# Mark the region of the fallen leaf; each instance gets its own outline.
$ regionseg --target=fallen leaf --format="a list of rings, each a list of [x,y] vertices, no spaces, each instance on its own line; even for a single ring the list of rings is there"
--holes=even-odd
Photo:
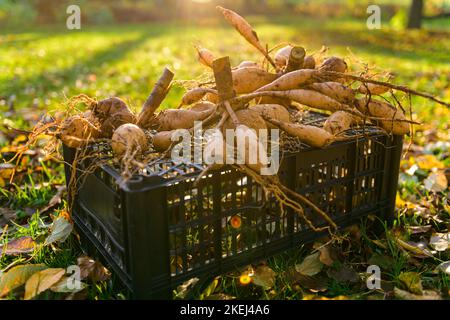
[[[395,262],[393,258],[389,256],[381,254],[375,253],[369,258],[368,263],[370,265],[374,265],[378,266],[382,269],[386,270],[390,270],[391,269]]]
[[[402,248],[408,251],[416,257],[419,258],[426,258],[433,257],[433,254],[420,243],[411,242],[406,242],[400,239],[396,239],[397,244]]]
[[[45,241],[46,246],[47,245],[56,242],[60,242],[60,243],[65,241],[71,233],[73,229],[73,224],[69,221],[63,216],[59,216],[53,222],[51,228],[51,232],[50,234]]]
[[[265,289],[269,289],[273,287],[275,283],[276,273],[269,267],[264,265],[256,268],[254,272],[253,278],[253,282],[254,284],[262,287]]]
[[[320,258],[319,256],[320,262],[321,262],[325,265],[330,266],[332,266],[335,260],[337,260],[337,256],[334,251],[333,253],[333,249],[327,246],[323,247],[321,247],[318,249],[320,252]]]
[[[87,256],[82,256],[77,259],[77,264],[80,268],[80,279],[83,280],[88,279],[94,283],[106,281],[110,278],[111,274],[108,269],[107,269],[99,262],[94,260]]]
[[[412,234],[418,234],[425,233],[431,230],[432,226],[430,225],[426,225],[424,226],[407,226],[407,230]]]
[[[22,238],[15,239],[2,246],[0,246],[0,251],[5,255],[14,255],[27,254],[33,252],[36,245],[35,241],[30,237],[20,237]]]
[[[76,293],[81,291],[87,287],[88,286],[84,283],[76,279],[72,279],[71,277],[63,276],[59,281],[50,288],[53,292],[62,293]]]
[[[219,279],[217,276],[211,283],[211,284],[207,286],[201,295],[201,296],[204,299],[214,293],[216,289],[219,284]]]
[[[398,277],[399,281],[402,283],[406,290],[407,290],[412,293],[419,295],[423,295],[423,289],[420,274],[416,272],[402,272]]]
[[[41,210],[41,213],[44,213],[54,208],[60,204],[61,202],[62,197],[67,188],[65,187],[67,186],[64,185],[57,187],[57,192],[52,198],[49,202],[48,205]]]
[[[441,271],[449,275],[450,275],[450,261],[445,261],[447,262],[444,262],[437,266],[436,270]]]
[[[400,299],[407,300],[442,300],[442,297],[437,292],[433,291],[423,291],[423,295],[419,295],[411,293],[407,291],[399,289],[400,288],[395,287],[394,289],[394,293],[395,297]]]
[[[308,256],[304,259],[302,263],[295,265],[295,267],[296,271],[304,275],[311,276],[313,276],[317,274],[321,271],[323,267],[323,263],[320,260],[320,252],[317,252],[313,254]]]
[[[0,228],[2,228],[12,220],[16,218],[16,211],[9,208],[3,207],[1,208],[0,209]]]
[[[328,276],[332,278],[341,283],[356,283],[360,281],[360,278],[357,272],[355,271],[350,267],[345,265],[341,265],[341,267],[337,269],[329,269],[327,272]]]
[[[424,181],[424,184],[425,188],[429,191],[435,192],[437,193],[445,191],[448,187],[448,181],[444,173],[440,172],[433,172],[435,173],[431,173]]]
[[[193,287],[198,283],[199,279],[200,278],[191,278],[182,284],[177,287],[177,297],[181,299],[185,299],[188,294]]]
[[[437,233],[432,236],[431,235],[430,241],[429,243],[431,247],[437,251],[445,251],[449,248],[450,244],[450,233]]]
[[[297,280],[296,282],[302,286],[304,288],[309,290],[310,291],[315,293],[320,292],[324,292],[328,290],[328,280],[323,277],[314,276],[314,277],[307,276],[303,275],[302,274],[297,272]]]
[[[1,276],[0,281],[0,298],[3,297],[13,290],[25,284],[30,277],[35,273],[48,268],[43,264],[29,264],[27,265],[20,265],[12,268]]]
[[[27,281],[25,287],[25,294],[24,299],[29,300],[33,298],[43,292],[49,289],[59,281],[63,277],[65,273],[65,269],[61,268],[50,268],[38,272],[33,274]]]
[[[416,158],[415,157],[415,161],[420,168],[426,170],[430,170],[434,168],[442,169],[445,168],[444,164],[435,157],[434,155],[430,154],[424,154],[426,155],[421,155]]]

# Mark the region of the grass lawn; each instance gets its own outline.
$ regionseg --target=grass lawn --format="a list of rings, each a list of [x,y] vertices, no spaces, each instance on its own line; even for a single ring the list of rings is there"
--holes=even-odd
[[[165,66],[169,66],[180,81],[171,91],[163,107],[176,107],[184,90],[180,80],[205,79],[210,71],[198,63],[193,45],[199,44],[215,52],[217,56],[229,55],[234,65],[244,60],[260,60],[261,56],[229,27],[213,22],[204,22],[197,24],[159,24],[108,26],[83,26],[82,31],[67,31],[63,25],[24,31],[0,30],[0,128],[5,124],[27,130],[43,112],[60,110],[67,98],[82,93],[100,99],[112,96],[122,97],[135,111],[139,109]],[[433,23],[432,31],[394,31],[384,24],[381,30],[367,30],[365,20],[345,19],[316,20],[304,17],[272,19],[253,18],[254,25],[261,39],[271,47],[286,41],[302,45],[311,53],[319,51],[323,45],[330,48],[328,54],[344,56],[354,68],[359,68],[366,62],[380,72],[390,71],[395,77],[394,83],[407,85],[416,90],[428,92],[448,101],[450,94],[450,32]],[[40,215],[38,210],[45,206],[56,192],[55,186],[64,184],[62,166],[51,161],[34,161],[23,165],[32,168],[19,176],[12,185],[7,184],[6,166],[2,168],[0,206],[15,210],[17,225],[9,232],[0,234],[0,244],[22,236],[30,236],[41,240],[47,232],[45,225],[51,222],[48,214]],[[396,233],[410,225],[426,224],[430,221],[416,216],[413,210],[399,210],[399,217],[395,228],[386,232],[383,246],[377,246],[367,237],[363,225],[359,229],[359,240],[355,240],[355,232],[347,232],[333,245],[357,251],[345,260],[346,264],[356,266],[366,261],[365,247],[391,263],[385,276],[391,285],[399,286],[402,281],[401,272],[412,271],[420,273],[425,287],[448,292],[449,275],[432,272],[438,263],[449,260],[448,250],[422,264],[409,260],[395,242]],[[267,291],[253,284],[245,286],[239,284],[239,273],[222,277],[212,284],[209,293],[229,295],[240,298],[298,299],[309,296],[309,291],[290,280],[286,272],[312,251],[309,246],[270,259],[267,263],[277,274],[276,286]],[[412,103],[416,118],[424,124],[415,137],[416,146],[427,147],[430,130],[436,129],[437,140],[448,143],[450,110],[424,99],[413,97]],[[0,269],[23,262],[44,263],[53,267],[65,267],[74,263],[80,252],[74,237],[62,244],[54,247],[42,247],[28,261],[26,256],[13,257],[5,255],[0,256]],[[372,296],[377,299],[384,294],[369,292],[363,288],[342,283],[333,278],[328,283],[328,289],[322,295],[329,297],[342,296],[358,299]],[[404,176],[399,188],[402,201],[424,207],[417,198],[426,199],[431,195],[422,192],[424,176],[414,179]],[[95,299],[121,298],[128,295],[117,286],[113,276],[113,281],[89,285],[88,298]],[[1,164],[21,141],[20,135],[11,140],[0,132]],[[445,218],[444,225],[449,225],[449,206],[442,194],[436,205],[430,210]],[[450,166],[447,146],[430,152],[445,168]],[[405,159],[401,169],[407,171],[414,163]],[[56,214],[64,209],[64,202],[60,208],[52,213]],[[401,96],[406,107],[408,97]],[[442,231],[442,222],[432,222],[437,224]],[[448,25],[448,20],[443,20],[442,26]],[[431,167],[423,171],[426,176]],[[406,238],[412,235],[405,231]]]

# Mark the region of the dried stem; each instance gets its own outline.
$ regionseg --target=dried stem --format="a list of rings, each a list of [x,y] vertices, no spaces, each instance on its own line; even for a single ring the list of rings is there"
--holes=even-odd
[[[430,94],[417,91],[409,88],[403,85],[397,85],[386,82],[370,79],[350,74],[331,71],[321,71],[320,73],[326,76],[338,76],[342,78],[350,79],[359,81],[365,83],[370,83],[374,84],[388,87],[392,89],[404,92],[410,94],[423,97],[450,108],[450,104],[437,98]]]
[[[150,128],[152,121],[155,112],[167,95],[170,88],[171,83],[175,75],[167,68],[165,68],[163,74],[155,85],[151,93],[145,102],[139,115],[137,123],[140,127],[145,128]]]

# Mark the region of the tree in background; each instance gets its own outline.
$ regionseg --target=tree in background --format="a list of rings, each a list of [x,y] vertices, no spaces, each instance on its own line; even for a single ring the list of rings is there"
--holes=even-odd
[[[34,0],[33,3],[34,9],[36,10],[37,16],[37,22],[40,23],[55,23],[57,20],[57,10],[59,10],[61,6],[60,5],[60,1],[48,0]]]
[[[409,12],[407,28],[410,29],[420,29],[422,24],[423,11],[424,7],[424,1],[422,0],[412,0],[412,4],[411,4]]]

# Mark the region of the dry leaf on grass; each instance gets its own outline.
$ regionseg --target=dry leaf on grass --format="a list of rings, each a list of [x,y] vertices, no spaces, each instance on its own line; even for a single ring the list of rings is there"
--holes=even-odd
[[[185,299],[187,295],[188,295],[192,288],[194,288],[197,283],[198,283],[199,279],[200,278],[191,278],[183,283],[177,287],[177,297],[181,299]]]
[[[335,248],[329,246],[325,246],[323,247],[319,247],[318,249],[320,253],[320,257],[319,258],[322,263],[327,266],[332,266],[334,262],[339,260],[339,255]]]
[[[41,213],[44,213],[54,208],[60,204],[62,200],[62,197],[67,188],[65,187],[67,186],[63,185],[57,187],[57,192],[52,198],[49,202],[48,205],[41,210]]]
[[[345,265],[341,265],[338,269],[329,269],[327,273],[329,277],[330,277],[341,283],[356,283],[360,281],[360,279],[359,274],[350,267]]]
[[[313,254],[308,256],[304,259],[302,263],[295,265],[295,267],[296,271],[304,275],[309,276],[313,276],[317,274],[321,271],[323,267],[323,263],[320,260],[320,252],[317,252]]]
[[[433,254],[425,247],[427,246],[422,243],[411,242],[406,242],[400,239],[396,239],[397,244],[402,248],[406,250],[411,253],[414,257],[419,258],[426,258],[433,257]]]
[[[15,239],[2,246],[0,246],[0,253],[6,255],[13,255],[28,254],[34,251],[36,244],[32,238],[30,237],[20,237],[22,238]]]
[[[395,287],[394,290],[394,294],[396,298],[406,300],[442,300],[442,298],[439,293],[438,293],[434,291],[423,291],[423,295],[419,295],[411,293],[407,291],[399,289],[400,288]]]
[[[419,295],[423,295],[423,289],[420,274],[416,272],[402,272],[399,276],[398,278],[400,282],[401,282],[405,289],[412,293]]]
[[[9,208],[2,207],[1,209],[0,207],[0,228],[2,228],[12,220],[16,218],[16,211]]]
[[[79,292],[87,287],[88,286],[84,283],[76,279],[70,277],[64,276],[61,279],[50,288],[53,292],[62,293],[75,293]]]
[[[59,281],[63,277],[65,273],[65,269],[59,268],[50,268],[38,272],[33,274],[27,281],[25,287],[25,294],[24,299],[29,300],[33,298],[43,292],[49,289]]]
[[[444,173],[442,172],[434,172],[429,175],[423,182],[426,189],[426,190],[439,193],[440,192],[444,192],[448,187],[448,181]]]
[[[273,287],[275,283],[276,273],[269,267],[264,265],[256,268],[254,272],[253,278],[253,282],[254,284],[262,287],[265,289],[269,289]]]
[[[430,238],[430,242],[429,243],[431,247],[437,251],[445,251],[449,248],[450,244],[450,233],[436,233]]]
[[[47,245],[55,242],[59,242],[61,243],[65,241],[71,233],[73,229],[73,224],[69,221],[63,216],[59,216],[54,220],[52,225],[51,226],[51,233],[47,238],[45,241],[46,246]]]
[[[424,170],[430,170],[434,168],[442,169],[445,168],[444,164],[440,161],[434,155],[430,154],[427,154],[419,156],[415,159],[415,161],[420,168]]]
[[[298,284],[314,293],[320,292],[324,292],[328,290],[328,281],[326,278],[317,276],[306,276],[296,271],[295,269],[291,268],[286,273],[286,278],[293,284]]]
[[[88,279],[94,283],[101,282],[105,281],[109,279],[111,275],[110,271],[103,266],[100,262],[96,261],[91,258],[87,256],[82,256],[77,259],[77,263],[80,268],[80,279],[83,280]]]
[[[436,269],[436,271],[441,271],[449,275],[450,275],[450,261],[448,261],[441,263]]]
[[[30,264],[28,265],[22,265],[14,267],[2,275],[0,279],[0,298],[3,297],[13,290],[25,284],[30,277],[37,272],[48,268],[43,264]]]
[[[432,226],[430,225],[426,225],[424,226],[407,226],[407,230],[412,234],[418,234],[425,233],[431,230]]]
[[[394,264],[395,262],[393,258],[389,256],[381,254],[375,253],[369,258],[368,263],[370,265],[376,265],[383,269],[384,270],[390,270]]]

